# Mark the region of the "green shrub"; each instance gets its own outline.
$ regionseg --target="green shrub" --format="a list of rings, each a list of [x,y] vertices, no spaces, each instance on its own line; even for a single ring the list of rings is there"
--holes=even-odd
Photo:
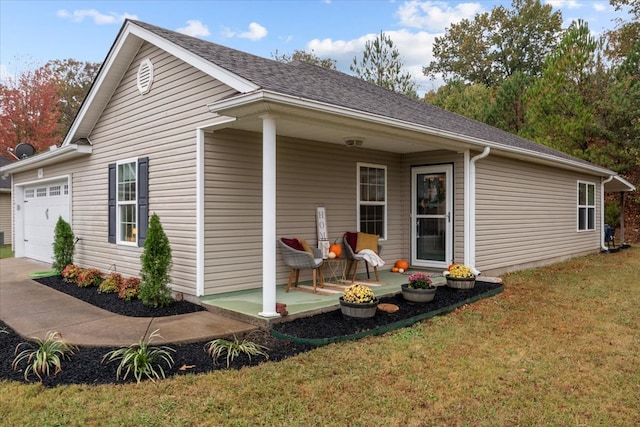
[[[118,292],[121,286],[121,282],[123,281],[122,275],[116,272],[111,272],[100,284],[98,288],[98,292],[103,293],[113,293]]]
[[[73,258],[75,247],[74,241],[75,237],[72,231],[70,224],[64,220],[60,216],[56,224],[54,231],[54,241],[53,245],[54,259],[52,265],[54,269],[60,272],[68,265],[73,264]]]
[[[166,346],[156,347],[150,345],[154,338],[159,337],[158,330],[154,330],[147,340],[142,339],[136,344],[108,352],[103,358],[103,362],[109,363],[115,360],[120,360],[116,373],[116,379],[120,379],[124,369],[123,381],[131,372],[139,384],[144,376],[154,382],[156,379],[165,378],[165,374],[161,364],[163,361],[169,369],[173,366],[174,361],[170,353],[176,350]]]
[[[265,347],[245,339],[241,343],[235,335],[233,341],[220,338],[211,341],[205,345],[205,350],[212,358],[214,363],[217,363],[218,359],[226,353],[227,369],[230,365],[230,362],[236,358],[239,354],[247,354],[250,360],[252,356],[256,356],[261,355],[268,359],[267,348]]]
[[[139,298],[142,300],[144,305],[156,308],[169,305],[172,301],[170,290],[168,286],[170,280],[169,271],[172,260],[171,250],[168,239],[163,229],[158,216],[154,213],[151,217],[143,252],[141,256],[141,286]]]
[[[140,279],[136,277],[130,277],[125,279],[121,280],[120,284],[118,288],[118,297],[126,301],[129,301],[133,299],[137,299],[139,297],[140,289]]]
[[[101,271],[94,268],[88,269],[82,269],[78,275],[77,280],[77,285],[81,287],[99,286],[104,279]]]
[[[44,339],[34,339],[35,345],[27,342],[19,344],[16,348],[15,353],[23,346],[29,346],[16,356],[11,366],[15,370],[19,369],[19,365],[26,360],[26,366],[24,370],[24,378],[28,381],[28,376],[32,372],[42,381],[42,375],[50,376],[52,367],[54,369],[53,376],[62,371],[61,361],[73,354],[76,347],[66,343],[58,332],[48,331]]]
[[[61,274],[63,278],[66,283],[74,284],[78,284],[79,279],[81,274],[83,273],[83,269],[77,265],[69,264],[62,269]]]

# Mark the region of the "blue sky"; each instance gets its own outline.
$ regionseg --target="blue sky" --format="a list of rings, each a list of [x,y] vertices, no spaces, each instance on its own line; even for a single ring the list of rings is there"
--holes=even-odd
[[[206,40],[269,58],[276,52],[289,54],[296,50],[312,50],[319,56],[338,60],[338,68],[347,73],[354,56],[361,55],[365,42],[383,31],[390,36],[401,55],[407,70],[413,74],[423,92],[437,85],[423,76],[421,69],[433,59],[431,49],[434,38],[444,33],[445,28],[464,18],[472,19],[477,13],[490,10],[501,2],[510,8],[511,2],[489,0],[460,2],[456,1],[387,0],[361,1],[336,0],[238,1],[40,1],[0,0],[0,76],[13,75],[27,68],[42,65],[48,60],[71,58],[82,61],[103,62],[125,18],[135,19],[202,38]],[[627,18],[623,13],[615,14],[607,0],[543,0],[562,12],[565,26],[578,17],[588,22],[592,32],[598,34],[613,27],[612,19],[617,16]]]

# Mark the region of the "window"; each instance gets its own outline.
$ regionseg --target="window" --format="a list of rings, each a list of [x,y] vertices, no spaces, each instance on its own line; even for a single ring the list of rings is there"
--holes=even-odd
[[[34,189],[29,189],[25,190],[25,198],[34,198],[35,196]]]
[[[125,160],[109,165],[108,172],[108,241],[112,243],[135,244],[142,246],[146,237],[146,232],[148,224],[148,158],[138,158]]]
[[[358,231],[379,235],[383,240],[386,236],[386,215],[387,211],[386,198],[386,166],[358,163],[358,212],[359,216],[358,221]]]
[[[117,178],[117,217],[116,221],[118,242],[136,242],[137,206],[137,161],[131,161],[124,163],[118,163],[116,172]]]
[[[49,187],[49,195],[52,196],[57,196],[61,195],[61,186],[59,185],[55,185],[57,186],[53,186]]]
[[[46,187],[36,188],[36,197],[46,197],[47,195],[47,189]]]
[[[578,218],[577,222],[579,231],[584,230],[595,230],[595,213],[596,209],[595,202],[595,184],[582,182],[578,182],[578,211],[577,209]]]

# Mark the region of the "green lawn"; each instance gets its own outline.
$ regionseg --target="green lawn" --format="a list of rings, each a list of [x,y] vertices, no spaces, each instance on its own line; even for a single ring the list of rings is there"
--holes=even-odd
[[[640,250],[636,247],[613,254],[597,254],[543,268],[506,275],[504,293],[450,313],[386,335],[326,346],[279,363],[267,362],[257,367],[130,385],[108,386],[66,386],[51,390],[32,383],[0,382],[0,418],[4,425],[187,426],[272,426],[627,426],[640,425],[640,280]]]
[[[11,245],[6,245],[4,246],[0,246],[0,259],[8,258],[12,258],[14,255],[12,250],[11,249]]]

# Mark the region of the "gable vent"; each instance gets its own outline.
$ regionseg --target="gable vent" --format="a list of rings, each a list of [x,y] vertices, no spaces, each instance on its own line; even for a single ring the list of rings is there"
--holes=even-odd
[[[153,81],[153,65],[149,59],[143,60],[138,69],[137,78],[137,85],[138,89],[141,94],[145,94],[149,92],[151,88]]]

